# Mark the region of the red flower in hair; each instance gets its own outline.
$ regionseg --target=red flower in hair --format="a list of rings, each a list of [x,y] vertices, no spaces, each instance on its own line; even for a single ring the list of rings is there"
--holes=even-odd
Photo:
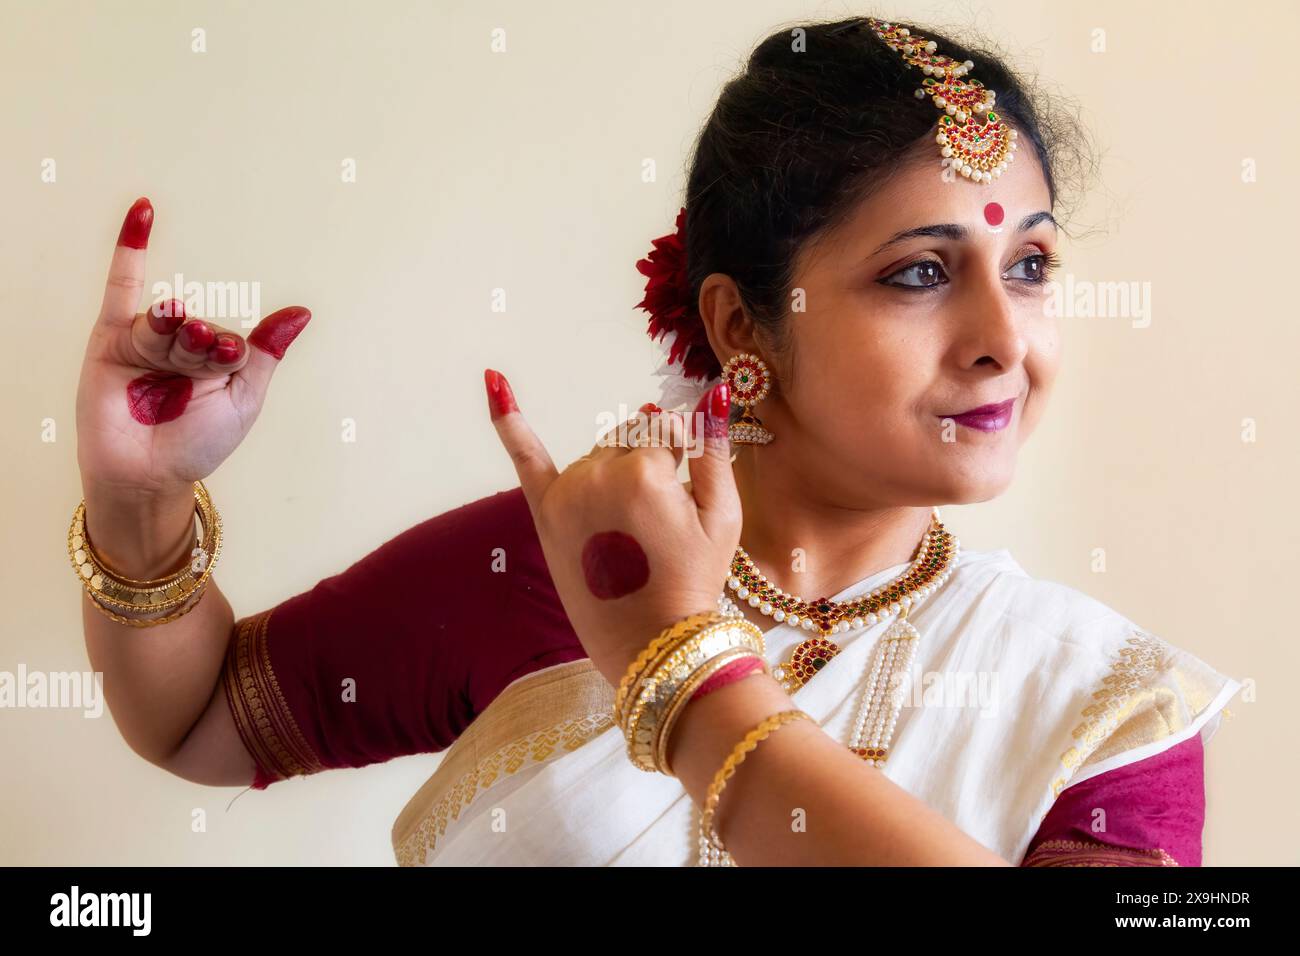
[[[709,344],[702,319],[692,298],[686,269],[685,226],[686,211],[683,206],[676,219],[676,232],[653,240],[653,251],[635,264],[639,272],[648,277],[644,299],[635,306],[650,313],[648,332],[652,340],[662,339],[670,330],[676,333],[667,363],[681,362],[686,378],[706,380],[721,374],[721,367]]]

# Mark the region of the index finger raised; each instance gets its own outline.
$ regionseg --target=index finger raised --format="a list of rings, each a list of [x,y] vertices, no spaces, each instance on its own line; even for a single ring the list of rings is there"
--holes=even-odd
[[[559,474],[551,457],[520,412],[509,384],[505,377],[495,370],[487,369],[485,375],[491,417],[499,436],[517,471],[525,497],[536,522],[541,500],[546,490]]]
[[[135,201],[127,213],[121,228],[109,271],[99,319],[100,323],[114,327],[129,328],[139,308],[145,280],[146,250],[154,218],[153,207],[147,198],[141,197]]]

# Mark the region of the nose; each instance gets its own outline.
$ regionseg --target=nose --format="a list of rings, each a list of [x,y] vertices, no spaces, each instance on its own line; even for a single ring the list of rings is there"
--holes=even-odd
[[[1013,299],[1000,276],[993,275],[968,283],[965,296],[954,305],[961,310],[958,326],[958,359],[963,369],[991,366],[1000,371],[1014,369],[1023,362],[1029,347],[1025,326],[1025,307]]]

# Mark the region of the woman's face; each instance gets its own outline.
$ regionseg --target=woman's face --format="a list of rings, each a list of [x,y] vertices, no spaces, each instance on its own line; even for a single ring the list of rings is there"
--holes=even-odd
[[[983,501],[1000,494],[1012,480],[1018,449],[1039,420],[1058,367],[1060,339],[1056,319],[1044,313],[1046,260],[1058,244],[1046,183],[1032,151],[1022,148],[1006,173],[992,184],[942,180],[931,143],[921,160],[904,166],[888,186],[861,204],[846,224],[803,252],[796,266],[795,286],[804,292],[806,311],[792,315],[788,350],[777,357],[774,395],[755,409],[808,478],[838,502],[919,505]],[[961,416],[972,409],[1009,402],[1009,414]]]

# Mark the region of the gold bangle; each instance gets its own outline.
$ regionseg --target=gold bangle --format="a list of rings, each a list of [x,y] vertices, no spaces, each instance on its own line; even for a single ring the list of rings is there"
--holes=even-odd
[[[694,629],[666,648],[633,682],[620,726],[630,746],[638,735],[643,738],[640,743],[651,744],[654,738],[645,736],[654,727],[677,686],[716,655],[743,644],[762,653],[762,633],[747,621],[723,618]]]
[[[164,611],[182,604],[206,581],[205,572],[209,572],[220,550],[221,528],[220,517],[213,506],[205,488],[198,482],[195,490],[196,506],[204,531],[199,549],[199,559],[190,561],[186,566],[164,577],[140,581],[117,575],[95,552],[84,527],[84,500],[74,514],[69,540],[70,557],[84,586],[93,589],[93,595],[100,603],[126,610]],[[195,563],[203,565],[196,569]]]
[[[133,618],[118,614],[103,605],[87,590],[87,597],[92,605],[102,614],[117,623],[135,627],[149,627],[169,623],[187,614],[197,606],[206,588],[190,593],[193,599],[178,610],[174,610],[159,618]]]
[[[717,854],[725,853],[725,849],[713,831],[713,821],[722,791],[748,753],[756,748],[757,744],[782,726],[800,719],[814,720],[810,715],[800,709],[791,709],[774,714],[764,719],[739,742],[715,775],[709,788],[701,816],[700,829],[700,849],[702,858],[710,851]]]
[[[160,578],[140,580],[118,575],[95,553],[85,528],[85,500],[75,510],[68,537],[69,557],[85,590],[97,607],[115,621],[143,626],[146,619],[162,624],[175,617],[149,618],[126,617],[112,610],[164,613],[184,606],[203,591],[219,557],[222,544],[222,520],[201,480],[195,483],[194,496],[202,530],[197,556],[184,567]]]
[[[742,646],[718,655],[699,668],[685,681],[681,684],[667,706],[657,728],[655,748],[655,762],[660,771],[669,776],[674,776],[667,758],[668,743],[674,726],[701,685],[723,668],[741,659],[756,658],[762,665],[762,672],[770,674],[770,667],[765,658]]]
[[[631,687],[647,668],[651,662],[660,658],[662,654],[681,640],[703,627],[722,620],[722,614],[718,610],[688,616],[661,631],[629,666],[618,687],[613,706],[613,716],[616,723],[622,724],[626,716],[625,709]]]
[[[662,771],[656,760],[658,730],[669,703],[675,698],[678,688],[717,656],[739,647],[765,657],[762,631],[748,620],[725,618],[723,620],[703,628],[682,641],[635,684],[632,693],[633,701],[622,729],[628,745],[628,756],[634,765],[649,772]]]
[[[756,641],[753,645],[760,655],[765,654],[761,630],[745,619],[713,612],[688,617],[663,633],[643,653],[636,663],[643,664],[637,672],[624,676],[632,678],[621,707],[616,709],[615,718],[627,737],[632,722],[632,713],[637,701],[644,697],[646,691],[663,680],[667,672],[679,666],[690,642],[698,643],[705,635],[715,633],[719,627],[736,626],[748,631]],[[705,661],[697,658],[696,663],[701,665]],[[678,681],[687,675],[678,674]],[[727,645],[718,644],[719,651]]]

